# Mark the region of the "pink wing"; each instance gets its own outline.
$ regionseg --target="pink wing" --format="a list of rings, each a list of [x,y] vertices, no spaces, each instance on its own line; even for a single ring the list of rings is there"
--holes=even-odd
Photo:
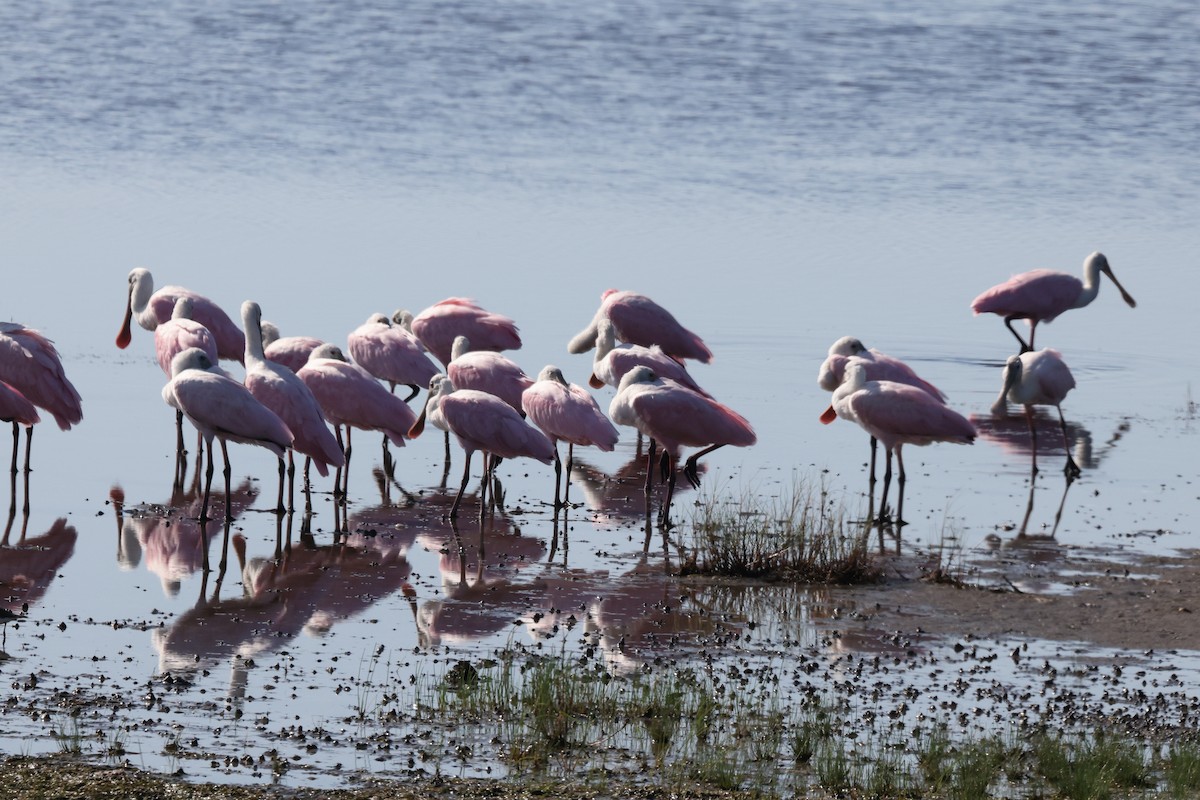
[[[248,367],[245,384],[254,397],[278,415],[292,432],[294,437],[293,448],[299,453],[312,458],[321,477],[328,476],[328,466],[340,467],[344,465],[344,456],[327,424],[320,406],[305,383],[293,373],[278,365],[265,365],[265,368]]]
[[[663,386],[657,387],[653,390],[639,392],[631,401],[634,412],[645,424],[643,430],[670,451],[677,454],[681,446],[705,446],[713,444],[726,444],[738,446],[749,446],[756,443],[756,435],[748,422],[733,410],[724,405],[673,382],[665,382]]]
[[[581,446],[594,446],[603,451],[612,451],[619,437],[617,430],[602,412],[594,398],[579,386],[568,387],[554,381],[543,380],[535,383],[524,391],[522,405],[529,419],[553,441],[560,439]]]
[[[622,341],[649,347],[653,345],[659,345],[665,353],[677,358],[692,358],[708,364],[712,359],[712,353],[699,336],[684,327],[664,308],[649,298],[633,292],[608,290],[603,297],[602,310],[613,323],[618,338]]]
[[[14,422],[28,426],[38,423],[40,418],[33,404],[18,390],[4,382],[0,381],[0,420],[7,422]]]
[[[426,349],[415,336],[402,328],[364,325],[348,336],[348,349],[353,360],[377,378],[396,384],[412,384],[423,388],[428,387],[430,380],[439,370],[426,353]]]
[[[518,411],[522,409],[522,393],[535,382],[514,362],[494,352],[482,351],[471,351],[450,362],[447,368],[447,375],[454,386],[459,389],[479,390],[496,396]]]
[[[281,338],[264,347],[264,354],[267,359],[283,366],[297,373],[307,362],[312,351],[325,342],[314,337],[294,336]]]
[[[511,406],[493,395],[475,390],[458,390],[442,398],[441,409],[450,428],[466,450],[482,450],[504,458],[529,457],[550,464],[554,457],[554,447],[544,434],[528,425]]]
[[[450,363],[453,340],[460,335],[468,336],[473,351],[496,351],[520,349],[522,343],[515,322],[510,318],[487,311],[470,299],[454,297],[442,301],[426,309],[414,318],[412,325],[413,333],[442,364]]]
[[[0,379],[20,391],[31,403],[49,412],[63,431],[82,420],[81,397],[66,376],[57,351],[52,342],[37,331],[8,323],[0,333]]]
[[[214,364],[218,362],[218,350],[215,338],[207,328],[194,320],[185,318],[177,319],[172,318],[158,325],[154,332],[156,357],[161,369],[170,379],[171,375],[171,362],[175,355],[187,349],[194,347],[202,349]]]
[[[404,446],[406,433],[416,420],[415,414],[402,400],[389,392],[373,377],[356,365],[330,360],[317,360],[306,365],[298,374],[312,392],[328,420],[335,425],[346,424],[362,429],[382,431],[396,446]]]
[[[187,370],[172,380],[174,395],[184,413],[205,435],[214,435],[234,441],[261,445],[282,457],[284,450],[292,444],[293,438],[291,431],[277,415],[255,399],[244,385],[223,376],[199,370]]]
[[[1082,291],[1082,280],[1068,273],[1039,269],[1020,274],[980,294],[971,304],[974,314],[994,313],[1004,316],[1015,314],[1028,315],[1038,320],[1050,321],[1073,306]]]
[[[177,299],[185,296],[193,299],[192,319],[209,329],[216,340],[220,358],[241,363],[244,357],[245,342],[244,333],[217,304],[208,298],[178,286],[165,286],[155,292],[150,299],[149,305],[160,325],[171,319]]]
[[[953,441],[968,442],[974,439],[977,432],[968,420],[916,387],[892,382],[880,382],[874,390],[866,389],[854,393],[848,399],[852,411],[862,427],[890,448],[898,443],[927,444],[933,441]]]

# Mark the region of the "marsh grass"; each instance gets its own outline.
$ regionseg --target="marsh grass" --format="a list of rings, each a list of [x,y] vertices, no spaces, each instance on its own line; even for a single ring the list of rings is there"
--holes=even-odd
[[[1144,753],[1144,747],[1135,742],[1098,735],[1091,737],[1061,737],[1042,732],[1035,738],[1031,749],[1036,770],[1061,796],[1074,799],[1093,798],[1100,800],[1111,796],[1113,789],[1127,790],[1152,786],[1149,768]]]
[[[715,492],[699,507],[683,545],[682,573],[836,584],[864,583],[878,580],[881,572],[867,549],[869,529],[847,523],[845,510],[828,502],[828,494],[800,481],[779,497],[764,497],[748,489],[738,499],[728,500],[724,492]]]
[[[1200,796],[1200,746],[1192,742],[1187,743],[1173,743],[1168,750],[1164,763],[1165,781],[1167,790],[1172,797],[1179,798]]]

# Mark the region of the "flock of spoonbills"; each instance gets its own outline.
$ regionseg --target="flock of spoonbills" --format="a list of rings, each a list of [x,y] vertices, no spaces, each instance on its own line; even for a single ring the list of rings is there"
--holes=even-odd
[[[887,458],[878,524],[888,523],[887,502],[894,452],[899,470],[895,525],[902,525],[905,476],[902,454],[903,444],[926,445],[935,442],[971,444],[977,434],[971,422],[945,405],[945,395],[901,361],[865,346],[856,338],[844,337],[833,343],[818,375],[819,386],[833,393],[831,405],[819,418],[827,425],[839,416],[857,422],[871,437],[870,482],[873,507],[876,442],[883,442]],[[975,314],[990,313],[1000,314],[1020,345],[1020,353],[1009,357],[1004,367],[1002,389],[991,410],[996,415],[1006,414],[1009,402],[1024,407],[1031,435],[1037,437],[1033,421],[1034,405],[1051,405],[1057,407],[1067,455],[1064,470],[1069,482],[1081,473],[1070,454],[1067,430],[1060,403],[1076,383],[1060,352],[1053,349],[1032,350],[1037,323],[1049,322],[1067,310],[1084,307],[1097,298],[1100,274],[1109,276],[1130,308],[1137,304],[1116,279],[1104,255],[1094,251],[1083,263],[1083,280],[1066,273],[1040,269],[1024,272],[976,296],[971,306]],[[1015,320],[1026,319],[1031,329],[1028,344],[1011,325]]]
[[[335,469],[334,495],[345,498],[353,428],[382,432],[385,470],[394,469],[388,443],[399,447],[422,432],[426,422],[445,432],[448,469],[450,433],[466,453],[462,479],[450,516],[457,516],[476,450],[483,454],[482,504],[499,460],[523,457],[555,465],[554,508],[567,503],[557,442],[568,442],[568,482],[574,445],[611,450],[619,437],[613,423],[634,428],[649,438],[646,491],[649,496],[657,466],[668,483],[657,521],[667,528],[679,459],[684,447],[703,448],[685,461],[682,473],[694,486],[699,484],[698,459],[723,445],[748,446],[757,442],[754,430],[743,417],[711,397],[688,375],[684,360],[711,361],[712,353],[702,340],[651,299],[629,291],[607,290],[591,323],[567,344],[571,354],[596,350],[590,386],[617,388],[606,416],[585,388],[566,382],[560,369],[548,364],[534,381],[500,352],[522,346],[515,322],[463,298],[451,297],[419,313],[375,314],[348,336],[349,359],[339,347],[310,337],[282,337],[253,301],[243,303],[241,328],[213,301],[178,286],[154,287],[150,271],[135,268],[128,276],[127,308],[116,342],[122,349],[130,343],[132,321],[155,335],[156,357],[168,380],[162,398],[177,411],[177,447],[184,453],[182,418],[192,422],[209,454],[201,519],[207,519],[213,472],[213,439],[221,444],[227,499],[231,474],[228,441],[264,446],[279,458],[278,512],[293,510],[295,452],[305,456],[305,489],[311,463],[323,477]],[[872,503],[876,441],[883,443],[887,459],[879,521],[885,523],[893,453],[899,466],[896,525],[903,524],[904,444],[971,443],[976,435],[972,423],[945,405],[945,395],[900,361],[846,336],[833,343],[817,377],[819,385],[833,394],[822,423],[840,417],[856,422],[871,435]],[[1020,344],[1020,353],[1009,358],[993,413],[1006,413],[1008,403],[1024,406],[1032,430],[1033,405],[1055,405],[1067,438],[1061,403],[1076,383],[1058,351],[1032,349],[1037,325],[1096,298],[1101,274],[1108,275],[1131,307],[1136,303],[1115,278],[1104,254],[1092,253],[1084,262],[1084,279],[1043,269],[1023,273],[982,293],[971,305],[975,313],[998,313]],[[55,346],[38,332],[11,322],[0,324],[0,419],[13,423],[12,473],[16,476],[20,425],[26,426],[25,471],[28,475],[32,429],[42,408],[65,430],[82,420],[81,397],[64,374]],[[246,378],[240,383],[217,365],[222,358],[243,363]],[[423,387],[430,391],[418,415],[407,405]],[[1028,344],[1011,325],[1019,318],[1031,325]],[[1065,470],[1069,481],[1080,472],[1068,452]],[[406,399],[395,395],[397,385],[410,388]]]

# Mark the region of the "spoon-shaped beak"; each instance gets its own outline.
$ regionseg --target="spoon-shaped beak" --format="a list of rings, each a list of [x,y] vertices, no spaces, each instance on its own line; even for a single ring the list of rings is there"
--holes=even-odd
[[[1111,268],[1105,268],[1101,269],[1112,281],[1120,292],[1122,298],[1131,308],[1136,307],[1136,301],[1123,287],[1113,273]]]

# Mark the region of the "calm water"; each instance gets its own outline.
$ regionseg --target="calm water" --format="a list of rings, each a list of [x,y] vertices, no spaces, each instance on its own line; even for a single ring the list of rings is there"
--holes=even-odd
[[[1016,271],[1043,266],[1075,272],[1089,251],[1102,249],[1140,306],[1130,311],[1107,284],[1094,304],[1043,328],[1038,342],[1062,349],[1080,384],[1065,406],[1084,476],[1067,494],[1054,545],[1031,567],[1010,544],[1033,497],[1027,531],[1049,530],[1063,493],[1060,455],[1047,450],[1031,495],[1023,429],[990,430],[971,448],[943,446],[909,453],[906,546],[920,551],[951,531],[985,576],[1027,569],[1030,590],[1060,592],[1078,577],[1076,555],[1123,564],[1131,552],[1168,553],[1197,546],[1196,324],[1192,309],[1200,211],[1200,14],[1191,3],[1065,4],[830,3],[797,10],[795,3],[408,3],[401,14],[385,3],[42,3],[0,7],[0,257],[8,270],[3,317],[36,326],[54,338],[85,401],[85,422],[69,434],[39,426],[26,530],[19,513],[0,557],[10,608],[29,601],[31,620],[7,632],[5,675],[41,674],[40,693],[85,686],[136,695],[155,674],[178,669],[195,681],[165,718],[223,753],[222,725],[252,752],[279,745],[230,709],[284,724],[333,724],[354,710],[337,677],[358,674],[373,652],[411,653],[414,672],[537,635],[510,623],[550,608],[587,607],[614,638],[668,591],[662,553],[641,557],[641,521],[597,488],[634,458],[632,436],[611,455],[584,453],[593,483],[563,549],[544,506],[552,474],[540,465],[508,465],[509,496],[524,513],[503,520],[477,566],[440,555],[454,534],[440,522],[441,441],[426,436],[401,453],[398,480],[423,500],[406,511],[381,503],[370,473],[379,456],[375,435],[356,436],[351,524],[389,533],[352,539],[349,551],[311,550],[284,565],[272,562],[277,525],[253,493],[274,491],[271,457],[244,447],[232,451],[239,492],[247,574],[201,583],[195,528],[135,513],[117,521],[107,498],[119,486],[131,508],[170,500],[173,434],[148,333],[137,331],[129,351],[114,349],[127,271],[138,265],[234,308],[250,297],[285,331],[340,341],[370,314],[466,294],[519,320],[526,345],[514,355],[530,374],[552,362],[584,382],[589,359],[564,352],[610,286],[647,292],[708,340],[717,360],[693,370],[700,382],[755,423],[759,446],[712,454],[700,496],[785,493],[798,481],[824,479],[836,499],[861,509],[866,437],[845,422],[823,427],[815,372],[830,342],[847,333],[913,362],[963,413],[985,415],[1014,342],[996,318],[971,318],[970,298]],[[4,714],[0,728],[6,751],[54,750],[50,721]],[[129,733],[137,764],[168,767],[159,730]],[[820,647],[821,614],[814,609],[779,634]],[[387,771],[390,765],[335,752],[305,759]],[[333,514],[323,495],[317,500],[316,544],[329,545]],[[254,781],[248,770],[207,771],[184,764],[197,777]],[[640,657],[611,649],[615,669]],[[285,588],[284,609],[262,600]],[[337,784],[324,773],[290,780]],[[1180,631],[1200,649],[1200,629]]]

